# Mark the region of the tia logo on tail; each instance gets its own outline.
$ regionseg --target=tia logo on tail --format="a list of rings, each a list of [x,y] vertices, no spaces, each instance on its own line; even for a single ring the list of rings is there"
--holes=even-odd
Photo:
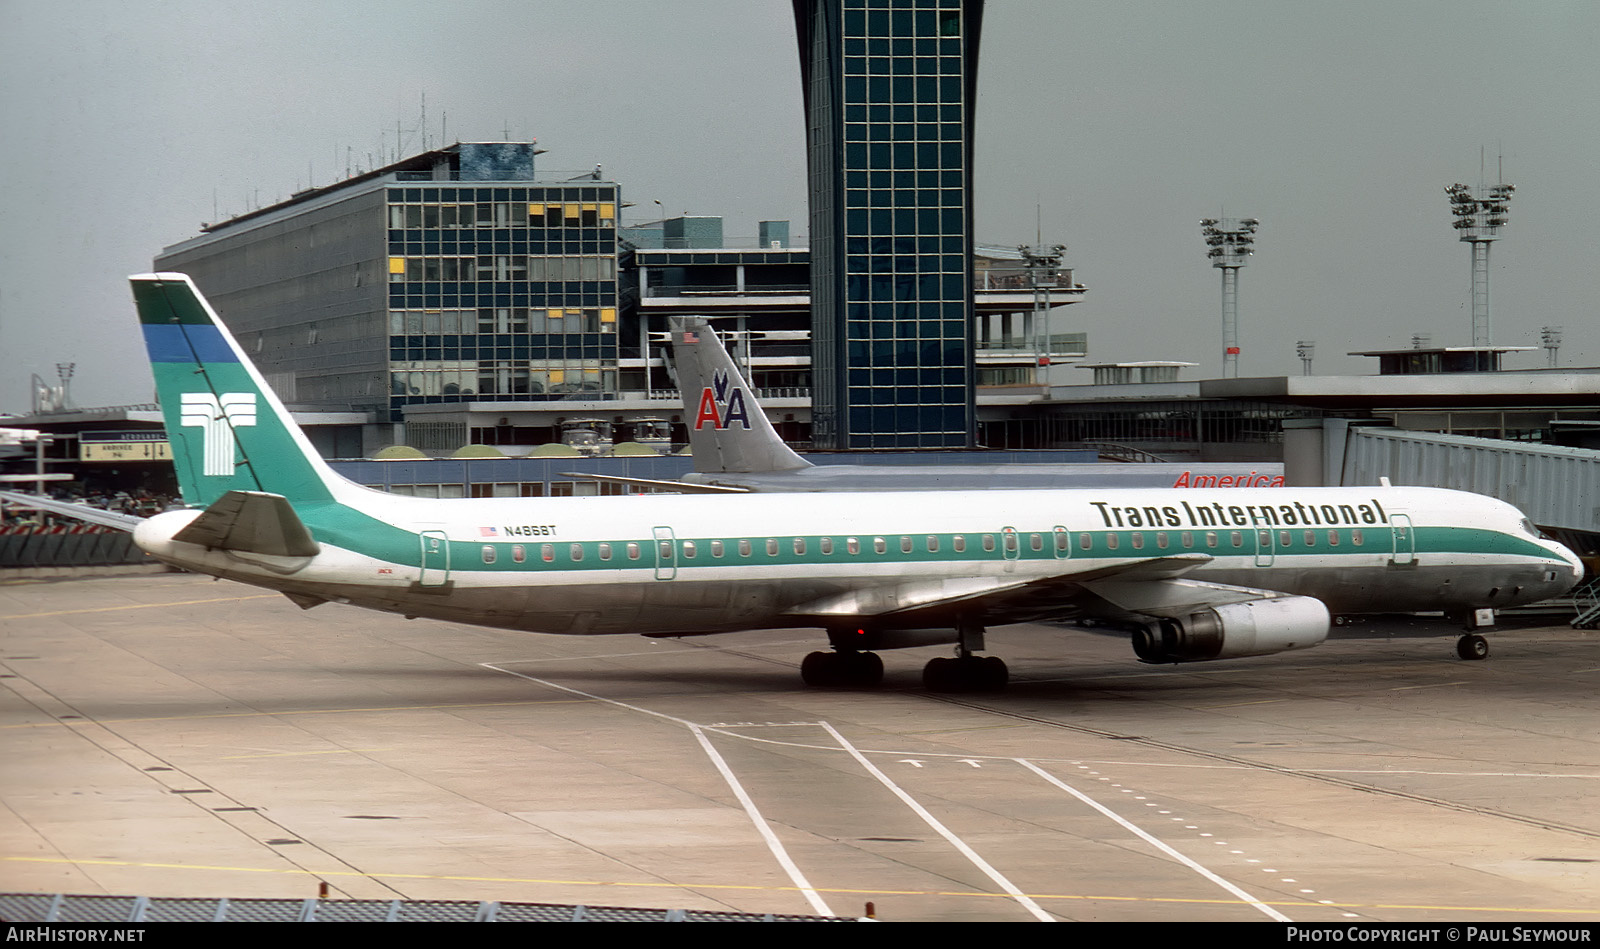
[[[697,431],[703,430],[708,423],[714,430],[726,430],[736,425],[748,431],[751,427],[743,389],[736,386],[730,387],[726,370],[716,370],[713,375],[713,386],[703,388],[693,428]]]
[[[257,411],[255,393],[223,393],[220,397],[208,392],[189,392],[181,395],[181,424],[186,427],[200,427],[202,431],[203,457],[203,471],[206,476],[229,476],[234,473],[236,440],[234,434],[236,428],[256,425]]]

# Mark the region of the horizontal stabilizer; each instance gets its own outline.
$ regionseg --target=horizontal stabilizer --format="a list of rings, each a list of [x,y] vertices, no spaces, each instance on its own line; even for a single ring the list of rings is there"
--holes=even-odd
[[[310,557],[319,553],[321,549],[284,496],[259,492],[232,490],[224,494],[193,521],[172,536],[174,540],[212,548],[270,555]]]
[[[61,501],[18,492],[0,491],[0,500],[19,508],[35,509],[70,517],[93,524],[131,532],[146,518],[92,507],[85,504]]]

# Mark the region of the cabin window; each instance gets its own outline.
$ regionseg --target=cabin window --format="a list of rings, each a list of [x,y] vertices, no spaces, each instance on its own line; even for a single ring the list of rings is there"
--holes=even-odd
[[[940,538],[936,535],[927,535],[925,539],[926,549],[929,553],[937,553],[940,549]]]
[[[715,558],[722,558],[724,554],[724,543],[720,540],[712,540],[710,543],[710,553]]]
[[[1030,533],[1029,538],[1029,543],[1030,549],[1037,552],[1043,550],[1043,538],[1041,534],[1037,533]]]
[[[777,539],[773,538],[769,538],[766,542],[766,552],[768,556],[777,556],[779,552],[779,545]]]
[[[1266,530],[1257,530],[1258,537],[1257,538],[1258,547],[1263,548],[1270,548],[1272,544],[1272,536],[1270,531]]]
[[[1353,529],[1351,532],[1351,543],[1356,546],[1364,546],[1364,534],[1362,530],[1358,529]]]
[[[658,557],[664,562],[673,560],[674,556],[674,545],[669,541],[658,541]]]
[[[1156,544],[1159,549],[1167,549],[1169,545],[1169,540],[1167,532],[1156,532]]]
[[[1119,536],[1114,533],[1106,533],[1106,545],[1108,549],[1114,550],[1118,548],[1119,544]]]
[[[1056,528],[1053,533],[1055,552],[1058,554],[1066,553],[1069,549],[1070,545],[1070,537],[1067,531],[1063,528]]]
[[[806,540],[803,538],[793,538],[793,551],[796,556],[805,556],[807,549]]]
[[[1316,535],[1314,531],[1308,530],[1304,532],[1304,545],[1309,548],[1316,546]]]
[[[526,549],[524,545],[513,545],[511,549],[512,553],[512,558],[515,563],[523,563],[526,559]]]
[[[833,548],[833,542],[831,537],[823,537],[819,539],[819,546],[820,552],[824,555],[832,555],[834,551]]]
[[[982,537],[982,547],[985,552],[993,552],[996,548],[994,535],[985,533]]]
[[[1242,532],[1238,531],[1233,531],[1231,534],[1232,545],[1236,548],[1241,548],[1243,545]]]
[[[569,546],[569,555],[572,562],[581,562],[584,558],[584,549],[582,544],[574,543]]]
[[[1210,548],[1214,548],[1218,546],[1218,536],[1216,532],[1207,531],[1205,535],[1206,545]]]
[[[1133,532],[1131,535],[1131,544],[1134,549],[1142,549],[1144,546],[1144,534],[1141,532]]]
[[[497,556],[497,552],[495,547],[491,545],[484,545],[482,549],[482,559],[485,564],[493,564],[496,560]]]
[[[750,539],[740,539],[737,544],[739,556],[748,557],[752,555],[752,545]]]
[[[612,547],[610,543],[602,543],[598,545],[598,555],[600,560],[604,561],[608,561],[612,559]]]
[[[1180,536],[1180,540],[1181,544],[1185,549],[1189,549],[1193,547],[1194,539],[1193,532],[1189,531],[1183,531]]]
[[[1093,545],[1092,536],[1091,532],[1082,532],[1079,536],[1079,545],[1082,550],[1091,550]]]
[[[641,549],[639,544],[635,542],[630,542],[626,544],[627,555],[629,560],[636,560],[640,559],[641,553]]]
[[[953,535],[952,542],[952,547],[955,552],[960,553],[965,552],[966,547],[966,543],[964,535]]]
[[[687,540],[682,542],[683,555],[685,559],[693,559],[696,555],[696,542]]]
[[[860,553],[860,546],[859,539],[855,537],[849,537],[846,541],[847,552],[852,555],[856,555]]]
[[[1329,530],[1327,536],[1329,546],[1338,546],[1340,542],[1340,538],[1339,531],[1335,530]]]
[[[885,538],[881,537],[874,537],[873,542],[874,552],[881,555],[887,552],[887,544]]]
[[[541,546],[541,558],[545,563],[553,562],[554,556],[554,547],[550,544],[545,544]]]
[[[1279,546],[1286,548],[1292,546],[1292,532],[1287,530],[1281,530],[1279,536]],[[1311,537],[1313,532],[1307,531],[1306,536],[1308,545],[1312,544]]]
[[[913,543],[912,538],[903,535],[900,540],[900,548],[902,553],[909,554],[913,552]]]

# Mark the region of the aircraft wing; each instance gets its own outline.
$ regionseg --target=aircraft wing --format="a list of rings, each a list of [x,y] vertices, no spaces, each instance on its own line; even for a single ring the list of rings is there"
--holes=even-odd
[[[738,494],[749,493],[747,488],[669,480],[638,478],[599,474],[591,472],[560,472],[562,476],[588,480],[627,485],[646,489],[655,489],[684,494]]]
[[[824,625],[844,619],[890,621],[895,626],[946,626],[960,617],[979,617],[987,626],[1084,616],[1127,621],[1140,616],[1180,617],[1207,607],[1283,597],[1280,592],[1184,579],[1183,575],[1212,560],[1207,555],[1183,555],[1143,560],[1092,570],[1067,570],[1045,578],[976,577],[935,580],[912,580],[858,590],[802,605],[791,611]]]
[[[17,507],[42,510],[75,518],[93,524],[131,532],[146,519],[139,516],[95,508],[85,504],[62,501],[20,492],[0,491],[0,500]]]

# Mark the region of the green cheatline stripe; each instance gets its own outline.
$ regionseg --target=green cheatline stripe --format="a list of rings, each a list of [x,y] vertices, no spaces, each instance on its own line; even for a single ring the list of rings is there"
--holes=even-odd
[[[1007,559],[1029,562],[1069,562],[1075,559],[1147,559],[1196,553],[1214,556],[1255,556],[1256,550],[1247,528],[1239,530],[1245,545],[1233,548],[1229,531],[1220,531],[1217,548],[1203,546],[1204,531],[1193,531],[1197,545],[1186,548],[1177,543],[1179,531],[1169,532],[1169,548],[1157,548],[1153,531],[1090,531],[1070,533],[1070,548],[1057,556],[1054,531],[1018,531],[1016,551],[1006,552],[1001,531],[975,533],[810,535],[736,537],[674,537],[674,557],[659,566],[681,569],[891,563],[920,564],[984,563]],[[481,572],[609,571],[624,568],[654,568],[658,563],[655,537],[637,537],[606,541],[528,540],[493,538],[448,541],[450,570]],[[410,566],[419,564],[421,536],[339,504],[303,507],[301,515],[317,540],[383,561]],[[1416,555],[1486,554],[1543,558],[1549,552],[1531,541],[1490,530],[1450,527],[1424,527],[1413,529]],[[1390,553],[1393,548],[1389,529],[1364,528],[1364,544],[1352,545],[1348,530],[1340,530],[1340,545],[1327,545],[1327,529],[1317,529],[1318,545],[1306,546],[1300,529],[1293,543],[1270,551],[1277,558]],[[1088,551],[1077,546],[1083,533],[1095,539]],[[1120,542],[1115,550],[1105,546],[1106,534],[1115,534]],[[1131,546],[1134,534],[1145,535],[1142,549]],[[521,546],[526,559],[516,563],[512,548]],[[926,549],[929,535],[939,539],[936,552]],[[724,544],[720,558],[710,552],[714,541]],[[494,550],[494,563],[483,563],[483,550]],[[628,558],[628,544],[638,545],[639,558]],[[751,554],[740,554],[740,540],[749,540]],[[1037,532],[1043,549],[1033,550],[1030,538]],[[601,544],[611,546],[610,560],[601,559]],[[965,551],[954,550],[956,536],[965,538]],[[685,557],[685,543],[694,544],[695,557]],[[902,550],[901,537],[910,537],[912,551]],[[994,540],[994,549],[984,550],[985,533]],[[849,538],[857,540],[859,553],[849,553]],[[768,554],[767,541],[777,541],[777,554]],[[832,542],[832,554],[822,553],[824,539]],[[796,553],[794,541],[804,540],[804,553]],[[581,548],[581,560],[572,560],[572,547]],[[874,541],[882,537],[885,550],[878,554]],[[543,560],[548,545],[553,560]]]

